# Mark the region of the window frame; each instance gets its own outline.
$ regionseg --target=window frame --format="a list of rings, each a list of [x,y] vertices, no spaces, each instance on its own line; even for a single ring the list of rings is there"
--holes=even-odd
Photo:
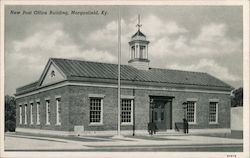
[[[102,97],[103,95],[98,96],[100,95],[89,95],[89,124],[90,126],[97,125],[103,125],[103,101],[104,97]],[[100,109],[101,108],[100,118],[100,122],[91,122],[91,117],[90,119],[91,115],[91,110],[90,109],[91,103],[91,99],[100,99],[101,105]]]
[[[208,121],[209,119],[209,124],[218,124],[218,105],[219,103],[215,101],[210,101],[209,104],[209,114]],[[215,115],[216,118],[215,121],[210,121],[210,107],[211,103],[215,103],[216,114]]]
[[[50,115],[51,111],[50,102],[50,99],[45,99],[46,109],[46,118],[45,116],[46,121],[46,125],[50,125],[50,120],[51,122],[50,117],[51,113]]]
[[[186,102],[191,103],[193,103],[194,107],[194,112],[193,117],[194,115],[194,121],[192,122],[188,121],[188,110],[187,110],[189,105],[191,104],[187,104],[186,115],[186,116],[188,123],[192,125],[192,124],[196,124],[197,123],[196,120],[196,116],[197,112],[196,108],[197,104],[197,101],[193,100],[189,100]]]
[[[19,104],[19,123],[20,125],[23,124],[22,118],[23,120],[22,111],[22,104]]]
[[[131,46],[131,59],[134,59],[135,57],[135,46]]]
[[[121,125],[133,125],[133,120],[134,122],[133,118],[134,120],[133,116],[134,118],[133,114],[134,116],[133,112],[134,114],[134,99],[132,98],[121,98],[121,116],[120,121],[121,119]],[[130,122],[122,122],[122,100],[129,100],[130,101],[131,109],[130,114],[131,112],[130,117]]]
[[[26,126],[28,121],[27,120],[27,106],[28,106],[26,102],[24,105],[24,123]]]
[[[34,124],[33,115],[33,110],[34,104],[32,100],[30,103],[30,125],[33,125]]]
[[[56,125],[59,125],[60,127],[61,123],[61,108],[62,110],[61,105],[61,96],[56,96]],[[60,108],[60,116],[59,113],[59,106]]]
[[[40,100],[37,100],[36,103],[36,124],[39,125],[40,125],[40,107],[41,105]]]

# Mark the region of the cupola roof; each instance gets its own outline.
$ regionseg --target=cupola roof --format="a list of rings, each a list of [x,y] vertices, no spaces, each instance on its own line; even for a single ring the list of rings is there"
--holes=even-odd
[[[139,30],[131,37],[133,38],[137,36],[147,37],[145,36],[147,35],[145,35]]]

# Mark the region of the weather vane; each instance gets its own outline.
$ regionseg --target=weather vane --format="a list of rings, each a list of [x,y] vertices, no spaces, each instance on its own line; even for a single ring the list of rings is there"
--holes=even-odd
[[[137,29],[140,30],[140,28],[142,25],[140,23],[140,13],[138,16],[138,24],[135,26],[139,28]]]

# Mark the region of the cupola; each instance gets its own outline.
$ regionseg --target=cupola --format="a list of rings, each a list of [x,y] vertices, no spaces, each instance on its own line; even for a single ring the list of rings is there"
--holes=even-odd
[[[148,70],[149,68],[149,64],[150,60],[148,58],[148,47],[149,41],[146,40],[146,35],[145,35],[140,31],[140,27],[142,26],[140,23],[140,15],[138,15],[138,23],[136,26],[138,27],[138,31],[132,36],[130,41],[129,44],[130,56],[130,60],[128,61],[129,65],[130,65],[138,69],[144,70]]]

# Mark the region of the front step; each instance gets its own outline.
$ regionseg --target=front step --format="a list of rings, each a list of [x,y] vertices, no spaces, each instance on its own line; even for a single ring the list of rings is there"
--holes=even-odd
[[[172,136],[181,135],[188,135],[186,134],[182,131],[178,131],[180,132],[173,130],[167,130],[165,131],[160,131],[156,132],[155,136],[156,135],[174,135]]]

